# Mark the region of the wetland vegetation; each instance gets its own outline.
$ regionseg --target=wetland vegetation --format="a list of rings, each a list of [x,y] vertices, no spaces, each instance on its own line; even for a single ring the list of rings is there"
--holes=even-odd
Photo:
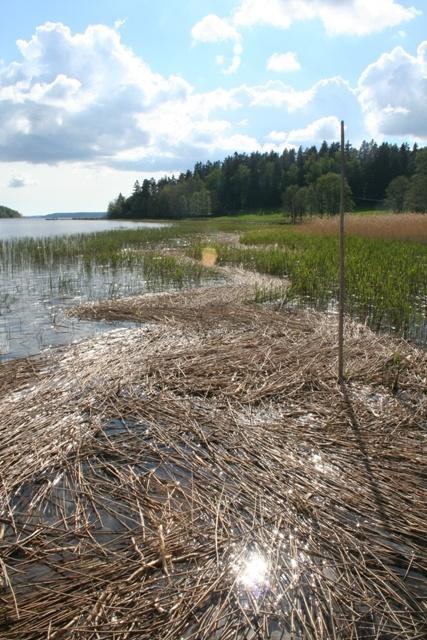
[[[347,216],[349,234],[346,243],[346,310],[348,314],[366,323],[375,330],[389,330],[425,343],[427,339],[425,322],[427,298],[427,216],[402,214],[390,216]],[[338,254],[337,221],[331,218],[314,220],[304,225],[273,224],[240,233],[238,243],[213,243],[219,265],[238,265],[270,275],[290,278],[290,287],[284,291],[281,287],[259,292],[259,300],[278,299],[324,309],[332,309],[338,294]],[[202,241],[195,241],[188,250],[188,255],[200,259],[206,243]]]
[[[92,332],[90,323],[71,324],[63,310],[87,300],[100,301],[148,292],[188,287],[224,279],[215,266],[236,266],[280,278],[273,284],[257,287],[254,296],[257,302],[277,302],[287,305],[305,306],[334,312],[338,281],[336,223],[333,218],[313,219],[303,225],[290,225],[281,213],[180,221],[169,226],[145,229],[121,229],[113,231],[41,238],[25,238],[0,241],[0,345],[3,359],[35,352],[46,346],[77,338]],[[347,215],[347,313],[376,330],[391,331],[426,345],[427,253],[427,217],[423,215]],[[206,267],[200,260],[208,247],[214,250],[214,259]]]
[[[426,561],[423,429],[420,418],[425,412],[426,351],[352,321],[346,322],[346,392],[336,384],[336,317],[295,306],[333,307],[336,288],[336,240],[330,221],[291,226],[280,214],[185,221],[161,229],[123,230],[86,235],[0,242],[1,322],[9,322],[12,350],[26,338],[17,318],[30,334],[52,323],[49,339],[61,324],[74,340],[98,328],[106,333],[66,347],[0,364],[1,545],[4,586],[0,595],[0,632],[12,640],[58,637],[65,630],[88,637],[127,637],[130,630],[151,638],[262,637],[276,638],[421,638],[425,617],[422,601]],[[385,329],[380,316],[398,308],[399,333],[418,321],[425,299],[426,243],[388,236],[391,225],[383,218],[384,236],[364,238],[348,224],[348,311],[362,318],[363,302],[377,314],[365,318]],[[374,223],[365,215],[363,229]],[[253,304],[270,300],[281,304]]]
[[[12,239],[0,241],[0,360],[37,353],[42,349],[54,345],[64,344],[109,328],[105,323],[88,323],[71,320],[66,313],[67,309],[86,300],[96,301],[162,290],[194,286],[216,279],[216,273],[200,264],[180,260],[170,251],[153,251],[154,247],[163,246],[166,240],[176,246],[180,246],[181,236],[186,233],[166,226],[158,229],[137,229],[53,237]]]

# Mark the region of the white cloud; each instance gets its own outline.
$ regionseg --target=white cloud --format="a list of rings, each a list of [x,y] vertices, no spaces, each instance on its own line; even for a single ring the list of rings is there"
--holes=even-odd
[[[241,62],[241,57],[243,50],[243,48],[240,42],[236,42],[233,48],[233,55],[232,60],[229,67],[225,68],[223,72],[227,75],[230,75],[236,72],[240,66]]]
[[[234,41],[238,41],[240,36],[234,26],[227,20],[219,17],[213,14],[209,14],[193,26],[191,33],[194,41],[212,43],[229,40]]]
[[[280,81],[270,81],[262,85],[255,85],[242,87],[242,91],[246,93],[250,100],[250,106],[255,107],[262,107],[285,108],[290,112],[298,110],[305,106],[312,101],[315,95],[315,87],[305,90],[295,90],[291,85],[286,85]]]
[[[223,146],[227,151],[234,136],[231,124],[222,114],[240,108],[247,97],[235,90],[218,90],[198,94],[184,79],[173,76],[166,78],[155,73],[129,49],[122,44],[120,35],[116,30],[102,25],[90,26],[82,33],[73,34],[68,27],[61,24],[46,23],[38,28],[30,41],[18,41],[22,60],[0,68],[0,117],[2,121],[0,132],[0,161],[56,164],[62,162],[84,162],[133,170],[174,170],[187,167]],[[224,71],[230,73],[237,68],[243,50],[239,40],[233,42],[233,61]]]
[[[114,23],[114,27],[116,30],[120,30],[126,23],[127,22],[127,18],[123,18],[125,19],[117,19]]]
[[[13,188],[24,188],[29,186],[33,186],[38,183],[30,177],[22,174],[16,174],[11,177],[8,183],[8,187]]]
[[[248,96],[250,100],[250,106],[257,107],[264,107],[285,108],[291,113],[302,109],[311,103],[317,98],[321,98],[321,102],[330,104],[332,98],[336,99],[336,108],[340,108],[340,105],[347,95],[353,96],[353,91],[348,83],[339,76],[320,80],[307,90],[297,90],[290,85],[287,85],[280,81],[269,81],[263,85],[253,86],[241,86],[240,91]]]
[[[268,25],[276,28],[287,29],[297,22],[313,20],[320,20],[329,35],[365,36],[389,28],[398,26],[419,16],[422,12],[413,6],[407,7],[397,0],[242,0],[231,17],[223,18],[211,13],[194,25],[191,32],[194,42],[213,43],[228,41],[241,42],[241,29],[258,25]],[[276,71],[293,71],[299,68],[297,60],[292,60],[289,52],[288,59],[270,58],[268,69]],[[231,63],[223,72],[227,74],[235,73],[241,64],[242,49],[238,54],[234,53]]]
[[[274,131],[270,132],[268,139],[274,143],[284,146],[297,146],[305,144],[319,144],[325,140],[330,142],[339,140],[340,134],[340,120],[335,116],[328,116],[317,119],[304,128],[287,131]]]
[[[358,84],[358,98],[364,114],[367,127],[373,136],[389,135],[403,137],[408,136],[427,140],[427,40],[419,45],[416,56],[407,53],[403,47],[398,46],[389,53],[383,53],[376,62],[368,66],[361,75]]]
[[[113,29],[102,25],[89,26],[83,33],[72,34],[69,28],[59,23],[47,23],[37,28],[30,41],[19,40],[17,44],[22,56],[22,60],[0,68],[0,116],[2,123],[0,134],[0,160],[56,163],[60,161],[85,160],[107,161],[122,149],[147,144],[151,133],[138,125],[139,113],[155,109],[157,105],[172,100],[186,100],[193,90],[183,79],[173,76],[165,78],[155,73],[129,49],[122,44],[119,33]]]
[[[175,76],[166,78],[156,73],[121,42],[120,32],[102,25],[90,26],[84,32],[74,34],[65,25],[48,23],[38,28],[31,40],[18,42],[22,58],[11,64],[0,66],[0,162],[9,163],[4,175],[4,185],[10,180],[10,162],[23,165],[68,163],[68,167],[80,163],[90,166],[117,168],[127,171],[175,171],[188,168],[198,160],[219,159],[231,151],[264,150],[267,144],[279,144],[282,138],[267,137],[268,131],[286,129],[288,133],[282,139],[288,144],[306,136],[308,143],[325,138],[333,125],[331,118],[345,118],[352,122],[352,136],[359,135],[360,105],[371,104],[374,99],[368,80],[361,79],[358,95],[342,77],[327,78],[301,90],[278,80],[255,86],[245,85],[199,93],[183,79]],[[410,104],[384,104],[384,118],[403,118]],[[229,66],[238,65],[242,51],[240,39],[232,42],[234,59]],[[421,47],[417,58],[411,58],[419,75],[425,52]],[[26,190],[16,189],[16,196]]]
[[[332,35],[347,35],[362,36],[396,26],[412,19],[422,13],[414,7],[408,7],[395,0],[247,0],[242,0],[233,17],[233,23],[238,27],[246,27],[258,24],[266,24],[287,30],[295,22],[317,19],[321,20],[327,32]]]
[[[240,66],[243,49],[241,42],[241,36],[230,21],[221,18],[213,14],[209,14],[193,26],[191,33],[194,42],[209,43],[215,43],[227,41],[234,42],[232,59],[228,67],[225,67],[225,58],[221,55],[216,55],[216,61],[220,66],[224,66],[223,74],[230,75],[236,72]]]
[[[287,52],[285,53],[275,53],[268,59],[267,64],[267,70],[278,72],[291,72],[300,70],[301,66],[298,60],[296,52]]]

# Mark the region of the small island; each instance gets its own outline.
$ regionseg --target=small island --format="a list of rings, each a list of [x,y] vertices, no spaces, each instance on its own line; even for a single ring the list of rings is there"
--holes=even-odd
[[[0,218],[18,218],[22,217],[20,213],[17,211],[5,206],[1,205],[0,206]]]

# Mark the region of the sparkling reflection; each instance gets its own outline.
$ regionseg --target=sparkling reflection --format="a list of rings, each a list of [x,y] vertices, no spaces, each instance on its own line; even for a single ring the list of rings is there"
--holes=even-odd
[[[269,586],[269,567],[267,559],[259,552],[253,551],[246,554],[237,562],[233,565],[233,569],[237,577],[237,584],[246,590],[252,592],[253,596],[258,596],[264,589]]]

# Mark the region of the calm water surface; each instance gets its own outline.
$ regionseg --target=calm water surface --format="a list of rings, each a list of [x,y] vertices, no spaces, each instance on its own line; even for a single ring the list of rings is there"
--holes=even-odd
[[[31,237],[35,238],[48,237],[62,235],[70,235],[80,233],[89,233],[116,229],[135,228],[158,228],[163,226],[168,223],[103,220],[49,220],[27,217],[28,218],[10,219],[0,219],[0,240],[15,238]]]
[[[176,282],[146,279],[141,262],[131,266],[86,265],[82,259],[66,260],[62,262],[49,267],[32,264],[23,265],[8,261],[0,262],[0,362],[35,354],[52,347],[67,344],[98,333],[115,329],[119,323],[87,321],[81,321],[67,317],[67,309],[84,301],[108,299],[174,288]],[[21,219],[17,220],[0,220],[0,240],[27,237],[41,237],[99,231],[123,228],[160,227],[162,224],[105,221],[67,220],[61,221]],[[184,282],[183,286],[196,286],[202,282],[195,275]],[[122,321],[119,326],[127,326]]]

